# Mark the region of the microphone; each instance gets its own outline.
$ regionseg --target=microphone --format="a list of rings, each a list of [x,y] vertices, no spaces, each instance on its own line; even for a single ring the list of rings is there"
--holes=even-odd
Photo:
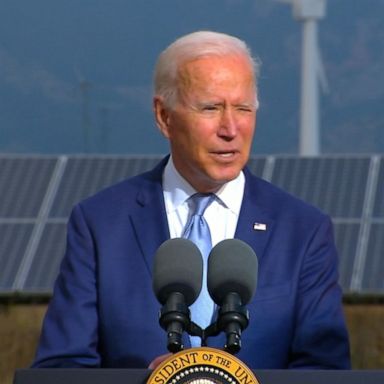
[[[190,329],[191,325],[189,306],[195,302],[201,290],[202,285],[203,267],[203,260],[199,249],[192,241],[182,238],[175,238],[166,241],[159,247],[155,255],[153,273],[153,290],[158,300],[163,306],[160,312],[159,321],[162,328],[166,330],[168,339],[167,346],[168,350],[173,353],[180,351],[184,348],[182,341],[182,334],[185,329]]]
[[[251,300],[254,295],[256,288],[258,268],[258,261],[255,253],[251,247],[243,241],[236,239],[226,239],[217,244],[211,251],[208,261],[208,273],[207,278],[208,290],[213,300],[220,308],[216,326],[219,331],[225,331],[227,339],[224,349],[230,353],[235,354],[241,349],[241,332],[248,326],[249,320],[249,313],[245,306]]]

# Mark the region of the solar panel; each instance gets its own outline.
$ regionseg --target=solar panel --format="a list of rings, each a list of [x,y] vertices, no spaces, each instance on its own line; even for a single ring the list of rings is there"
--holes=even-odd
[[[54,170],[57,160],[56,158],[20,157],[0,157],[0,218],[35,218],[38,214],[44,198]]]
[[[369,293],[384,293],[384,220],[380,223],[373,223],[371,227],[366,258],[362,283],[362,291]]]
[[[322,157],[310,158],[291,157],[287,158],[277,158],[275,164],[273,173],[272,182],[291,193],[320,208],[329,214],[333,217],[354,218],[360,218],[362,214],[365,194],[370,163],[370,158],[352,158]]]
[[[65,248],[66,221],[74,204],[102,189],[121,180],[150,169],[160,160],[162,156],[143,157],[139,156],[53,156],[49,157],[2,155],[0,162],[0,293],[7,294],[20,291],[32,294],[51,292]],[[331,215],[335,225],[335,238],[340,257],[340,282],[345,292],[371,292],[384,294],[384,158],[376,156],[325,156],[313,158],[304,158],[292,156],[253,156],[247,164],[252,173],[271,181],[291,193],[319,207]]]
[[[259,177],[263,177],[266,164],[266,158],[260,157],[251,157],[249,160],[247,165],[250,171],[255,175]]]
[[[36,293],[48,293],[51,291],[58,272],[60,263],[65,250],[66,232],[66,222],[61,223],[47,223],[44,228],[39,245],[37,249],[31,265],[30,270],[23,285],[23,290],[26,291]]]
[[[334,222],[335,241],[337,248],[339,251],[339,282],[346,292],[351,290],[352,279],[354,263],[357,256],[357,245],[359,237],[360,227],[360,223]]]
[[[68,217],[69,214],[74,204],[104,188],[124,179],[133,176],[150,169],[159,161],[160,157],[149,158],[117,157],[78,157],[74,158],[69,158],[55,198],[49,217]]]
[[[0,223],[0,232],[1,236],[0,247],[0,291],[5,292],[11,292],[21,263],[29,242],[34,224],[32,223],[27,224],[15,223]]]
[[[381,158],[381,160],[379,166],[378,177],[377,190],[375,196],[373,212],[373,214],[372,214],[374,218],[384,218],[384,158]]]

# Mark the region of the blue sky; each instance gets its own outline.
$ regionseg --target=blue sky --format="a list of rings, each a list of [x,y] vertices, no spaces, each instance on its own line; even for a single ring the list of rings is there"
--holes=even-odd
[[[253,153],[293,153],[297,152],[301,29],[299,23],[293,20],[290,6],[270,0],[195,0],[191,2],[176,0],[102,0],[69,0],[63,1],[41,0],[3,0],[0,4],[0,151],[11,153],[68,153],[95,152],[118,153],[163,153],[167,151],[167,144],[157,131],[153,120],[151,106],[151,83],[153,66],[160,51],[178,36],[199,29],[211,29],[234,34],[247,41],[263,63],[260,85],[261,107],[258,116],[257,132],[253,148]],[[325,150],[331,152],[370,152],[383,151],[384,137],[381,133],[384,122],[384,112],[379,112],[384,101],[383,54],[383,28],[384,0],[333,0],[328,2],[328,16],[319,26],[322,52],[330,83],[330,94],[322,96],[322,138]]]

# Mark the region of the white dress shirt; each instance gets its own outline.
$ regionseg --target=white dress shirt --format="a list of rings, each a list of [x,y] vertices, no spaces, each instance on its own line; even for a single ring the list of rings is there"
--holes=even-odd
[[[204,214],[204,216],[210,228],[212,243],[212,247],[222,240],[234,237],[235,232],[243,198],[245,179],[243,172],[240,173],[237,178],[223,185],[216,194],[216,199],[209,205]],[[170,235],[171,238],[182,237],[183,232],[189,217],[188,198],[192,195],[197,192],[178,172],[175,167],[171,156],[163,173],[163,190],[167,217]]]

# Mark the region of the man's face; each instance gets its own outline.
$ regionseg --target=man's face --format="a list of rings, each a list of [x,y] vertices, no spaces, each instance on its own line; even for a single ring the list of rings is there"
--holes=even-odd
[[[225,183],[237,177],[248,160],[255,127],[256,113],[256,97],[253,74],[251,65],[245,58],[238,56],[227,56],[221,57],[211,56],[185,63],[179,70],[178,100],[172,108],[167,108],[161,99],[155,97],[155,112],[158,125],[163,134],[169,139],[172,155],[176,169],[198,192],[212,192],[217,190]]]

